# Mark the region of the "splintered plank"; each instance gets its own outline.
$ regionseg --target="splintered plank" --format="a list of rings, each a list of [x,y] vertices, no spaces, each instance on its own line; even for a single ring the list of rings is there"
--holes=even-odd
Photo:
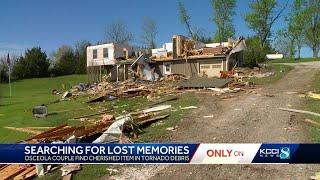
[[[9,165],[0,171],[0,175],[1,179],[6,180],[12,179],[17,175],[24,171],[24,169],[23,169],[17,164],[13,164]]]
[[[28,179],[36,175],[36,167],[34,166],[30,167],[29,167],[19,174],[12,179],[16,180],[21,180]]]
[[[64,124],[60,126],[58,126],[42,133],[32,137],[26,140],[26,141],[34,139],[39,139],[37,138],[42,137],[49,133],[56,131],[60,129],[62,129],[68,126],[66,125],[68,124]]]

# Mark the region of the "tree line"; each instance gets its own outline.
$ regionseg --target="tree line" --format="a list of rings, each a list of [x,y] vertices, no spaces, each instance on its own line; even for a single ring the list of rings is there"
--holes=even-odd
[[[249,11],[244,15],[244,19],[247,25],[254,33],[253,35],[246,37],[247,50],[245,53],[245,63],[249,66],[256,66],[260,61],[264,61],[266,53],[282,53],[287,57],[300,59],[301,49],[304,45],[308,47],[313,51],[313,57],[317,58],[319,53],[320,45],[320,0],[293,0],[292,3],[283,0],[284,4],[280,4],[275,0],[251,0],[249,3]],[[204,33],[198,28],[193,26],[191,22],[191,18],[182,2],[178,2],[178,7],[181,23],[185,26],[190,37],[207,43],[212,42],[223,42],[235,36],[236,31],[233,22],[233,17],[236,15],[241,16],[235,11],[237,0],[209,0],[213,11],[211,21],[216,25],[216,33],[212,36]],[[283,25],[283,28],[276,32],[273,32],[274,25],[280,17],[284,17],[285,21]],[[289,10],[289,13],[285,14],[285,10]]]
[[[8,68],[11,67],[11,76],[12,80],[17,80],[22,79],[44,77],[57,76],[73,74],[82,74],[86,73],[86,47],[90,45],[90,42],[86,41],[80,41],[75,44],[74,48],[70,46],[64,45],[60,47],[57,51],[53,53],[52,57],[49,58],[45,51],[42,50],[41,47],[35,47],[26,50],[24,54],[20,56],[14,55],[5,55],[0,58],[0,83],[8,82]]]
[[[277,52],[282,53],[287,57],[295,57],[300,58],[300,51],[303,46],[309,47],[313,53],[313,57],[318,57],[320,46],[320,0],[299,0],[287,1],[283,4],[279,4],[277,0],[251,0],[249,3],[249,9],[243,17],[247,25],[254,33],[253,35],[246,37],[247,50],[244,56],[246,65],[251,66],[256,66],[259,62],[264,61],[266,53],[273,53]],[[81,41],[72,46],[63,45],[49,58],[40,47],[36,47],[26,50],[25,54],[19,57],[15,56],[11,58],[13,79],[19,79],[65,75],[79,73],[77,74],[86,73],[86,47],[92,44],[88,41]],[[212,9],[212,16],[210,19],[216,28],[214,35],[210,35],[200,28],[191,23],[192,18],[189,13],[183,2],[179,1],[177,7],[181,24],[185,26],[188,36],[192,39],[206,43],[217,42],[224,42],[230,38],[235,38],[236,30],[233,21],[234,16],[241,16],[236,12],[237,0],[208,0]],[[96,43],[129,43],[134,41],[134,35],[130,31],[125,23],[121,21],[115,21],[107,25],[105,32],[105,37],[103,41]],[[142,25],[139,40],[140,48],[151,49],[156,48],[156,38],[158,33],[156,21],[148,17],[144,17]],[[0,57],[0,78],[1,82],[7,81],[8,74],[7,73],[6,57]],[[276,32],[273,30],[275,23],[282,17],[286,18],[282,29]],[[285,14],[286,9],[290,12]]]

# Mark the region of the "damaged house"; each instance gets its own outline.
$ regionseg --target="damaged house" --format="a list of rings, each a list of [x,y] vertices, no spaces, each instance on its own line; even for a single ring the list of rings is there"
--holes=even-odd
[[[87,68],[88,78],[89,82],[96,82],[101,81],[102,75],[110,75],[110,80],[116,80],[120,78],[118,77],[123,77],[123,79],[127,79],[125,71],[128,71],[130,64],[130,60],[135,59],[135,54],[132,47],[126,44],[107,43],[109,44],[105,44],[90,46],[87,47]],[[124,60],[129,61],[128,63],[125,63]],[[123,62],[120,65],[119,62]]]
[[[162,76],[173,74],[182,74],[188,77],[195,77],[199,76],[210,77],[218,77],[221,71],[227,71],[231,70],[235,66],[241,66],[243,59],[243,51],[246,48],[244,39],[240,37],[238,41],[236,41],[229,39],[228,42],[207,44],[197,42],[180,35],[174,35],[172,40],[172,44],[171,49],[164,49],[168,51],[164,53],[162,49],[161,53],[153,53],[152,60],[156,62],[161,77]]]
[[[148,56],[141,52],[137,53],[129,45],[105,44],[87,47],[87,62],[89,82],[94,82],[101,81],[102,75],[107,75],[110,81],[122,81],[132,78],[152,81],[167,75],[181,74],[187,77],[219,77],[221,72],[231,70],[237,66],[241,66],[243,61],[243,52],[246,47],[244,39],[241,36],[237,41],[230,39],[226,42],[206,44],[199,42],[193,40],[181,35],[174,35],[171,43],[166,43],[160,48],[152,49],[152,55]]]

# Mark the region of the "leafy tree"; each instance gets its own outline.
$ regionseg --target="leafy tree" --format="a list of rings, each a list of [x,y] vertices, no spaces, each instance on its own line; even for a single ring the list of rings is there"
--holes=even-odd
[[[142,32],[141,39],[144,46],[150,48],[148,49],[152,49],[156,48],[156,36],[158,32],[157,31],[157,25],[155,21],[147,17],[145,17],[143,23],[142,28]]]
[[[189,16],[187,11],[184,5],[181,1],[178,2],[178,6],[180,17],[180,22],[185,25],[189,34],[189,36],[193,38],[194,39],[196,39],[194,32],[192,31],[191,24],[191,17]]]
[[[318,57],[320,45],[320,0],[307,0],[307,5],[305,13],[306,13],[306,17],[304,21],[305,23],[306,28],[305,35],[306,44],[312,49],[313,53],[313,57]]]
[[[266,61],[265,60],[266,54],[270,53],[274,53],[276,51],[274,51],[269,43],[266,43],[264,47],[261,47],[261,45],[260,38],[257,36],[253,36],[251,37],[247,37],[246,40],[246,44],[247,48],[245,52],[244,50],[244,65],[246,66],[253,67],[258,66],[258,63]]]
[[[127,27],[123,22],[119,21],[115,21],[107,26],[106,31],[105,38],[106,42],[111,43],[115,43],[124,44],[128,43],[133,40],[133,34],[130,32],[129,32]]]
[[[39,77],[45,77],[49,75],[48,71],[48,67],[50,66],[49,60],[47,57],[46,53],[42,51],[40,47],[34,47],[34,48],[26,50],[25,55],[20,57],[15,63],[13,67],[13,77],[16,79],[34,78]]]
[[[60,47],[54,55],[55,59],[54,71],[52,72],[56,75],[63,75],[74,74],[76,71],[77,62],[75,59],[74,52],[72,48],[72,47],[64,45],[61,47]]]
[[[83,40],[85,41],[80,41],[75,44],[75,50],[74,55],[77,62],[76,66],[75,73],[80,74],[84,74],[86,73],[87,61],[87,53],[86,48],[92,44],[88,41]]]
[[[297,47],[298,57],[299,59],[302,46],[304,43],[304,39],[305,23],[306,15],[304,5],[304,0],[295,0],[291,8],[291,12],[289,15],[288,20],[287,18],[288,24],[287,32],[286,34],[291,40],[290,44],[293,45],[293,48]]]
[[[217,27],[217,31],[215,35],[214,40],[219,42],[223,42],[228,40],[228,38],[233,37],[235,33],[235,29],[233,24],[232,23],[232,16],[236,14],[235,13],[236,0],[211,0],[211,4],[213,9],[213,17],[212,19],[214,23],[215,23]]]
[[[255,32],[260,41],[260,46],[263,47],[267,44],[270,37],[272,33],[272,27],[276,21],[276,20],[280,18],[281,15],[285,9],[286,5],[283,7],[278,11],[275,10],[278,5],[276,1],[277,0],[253,0],[249,5],[252,11],[245,15],[245,20],[250,28]]]

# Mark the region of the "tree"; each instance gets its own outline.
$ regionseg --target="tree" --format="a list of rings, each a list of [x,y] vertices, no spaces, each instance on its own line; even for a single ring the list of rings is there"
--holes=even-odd
[[[180,17],[180,22],[185,25],[189,34],[189,36],[193,38],[193,39],[197,39],[196,38],[192,30],[191,25],[191,17],[189,16],[187,11],[184,5],[181,1],[178,2],[178,6]]]
[[[130,32],[129,32],[127,27],[123,22],[119,21],[115,21],[107,26],[105,35],[105,39],[107,43],[115,43],[124,44],[128,43],[133,40],[133,34]]]
[[[292,42],[291,42],[294,48],[297,47],[298,57],[299,59],[302,46],[304,43],[305,20],[306,16],[304,5],[304,0],[295,0],[291,8],[291,12],[287,20],[288,22],[288,26],[286,35],[290,38]]]
[[[217,31],[214,38],[215,41],[222,42],[229,40],[227,39],[234,36],[235,30],[234,26],[232,23],[232,16],[236,14],[235,13],[236,0],[211,0],[211,4],[213,9],[213,17],[212,19],[214,23],[215,23],[217,27]]]
[[[246,51],[244,51],[244,65],[246,66],[253,67],[258,66],[258,63],[265,61],[266,54],[271,53],[275,53],[275,51],[274,51],[269,43],[266,43],[264,47],[261,47],[260,37],[256,36],[246,37]]]
[[[278,11],[276,11],[277,4],[276,0],[253,0],[249,5],[250,9],[251,7],[251,12],[247,13],[245,17],[245,21],[246,21],[248,26],[255,32],[257,36],[260,40],[260,46],[263,47],[266,45],[272,33],[272,27],[276,21],[277,20],[278,20],[285,9],[286,5],[283,7]]]
[[[295,53],[295,38],[291,35],[289,34],[287,29],[282,29],[277,32],[276,37],[274,43],[274,47],[276,51],[282,54],[286,57],[290,57],[290,58],[294,57]]]
[[[6,56],[2,56],[1,58],[0,56],[0,83],[7,83],[8,81],[9,74],[8,73],[8,66]]]
[[[304,21],[306,26],[306,30],[305,35],[306,44],[312,49],[313,53],[313,57],[318,57],[319,50],[320,46],[320,0],[308,0],[307,2],[306,13],[306,17]]]
[[[74,74],[76,71],[77,61],[75,60],[74,53],[72,47],[65,45],[64,45],[60,47],[54,55],[55,60],[54,71],[53,73],[56,75],[63,75]]]
[[[13,67],[13,77],[17,79],[33,78],[40,77],[45,77],[49,75],[48,71],[48,67],[50,66],[49,60],[47,57],[46,53],[42,51],[40,47],[34,47],[34,48],[26,50],[25,55],[20,57],[15,63]]]
[[[84,74],[86,73],[87,61],[87,53],[86,48],[92,44],[88,41],[82,40],[84,41],[78,41],[75,45],[75,49],[74,56],[77,62],[76,66],[75,73],[80,74]]]
[[[156,48],[156,36],[158,32],[157,31],[157,26],[155,21],[147,17],[145,17],[143,23],[142,28],[142,32],[141,39],[143,44],[150,49],[152,49]]]
[[[211,43],[213,42],[212,35],[209,34],[205,29],[201,28],[196,28],[194,32],[194,35],[196,39],[194,40],[196,40],[203,43]]]

